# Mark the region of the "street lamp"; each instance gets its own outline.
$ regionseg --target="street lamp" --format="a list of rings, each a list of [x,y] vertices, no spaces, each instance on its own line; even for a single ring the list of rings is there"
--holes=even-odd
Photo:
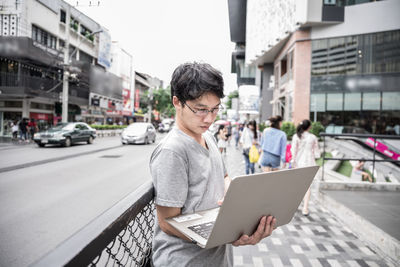
[[[68,100],[69,82],[68,77],[69,79],[70,73],[69,68],[72,57],[79,47],[81,43],[81,39],[78,44],[75,48],[73,52],[69,55],[70,32],[70,17],[71,9],[70,5],[67,5],[66,16],[66,31],[64,59],[63,83],[62,100],[62,122],[64,123],[68,122]],[[93,32],[88,36],[92,36],[95,34],[102,32],[102,30],[98,30],[98,31]]]

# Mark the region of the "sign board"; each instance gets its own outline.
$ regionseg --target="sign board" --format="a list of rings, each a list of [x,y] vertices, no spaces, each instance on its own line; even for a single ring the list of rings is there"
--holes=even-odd
[[[108,31],[104,28],[103,27],[103,31],[99,33],[99,40],[98,59],[98,64],[101,65],[107,69],[110,68],[111,64],[111,37]]]

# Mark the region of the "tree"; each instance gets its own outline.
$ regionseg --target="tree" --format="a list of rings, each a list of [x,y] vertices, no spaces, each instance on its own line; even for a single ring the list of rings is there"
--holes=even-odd
[[[282,123],[281,130],[286,133],[288,141],[289,140],[291,140],[293,135],[294,135],[296,131],[296,127],[295,126],[292,122],[286,121],[285,121]]]
[[[157,110],[162,116],[169,117],[175,115],[175,109],[172,103],[170,91],[170,87],[166,87],[168,88],[160,88],[153,91],[153,96],[152,105],[153,109]]]
[[[311,127],[310,132],[319,138],[320,138],[320,132],[323,132],[325,129],[323,125],[319,122],[312,122],[312,126]]]
[[[232,91],[228,96],[228,99],[226,103],[226,107],[227,109],[231,109],[232,107],[232,99],[234,98],[238,98],[239,96],[238,90],[234,90],[236,91]]]

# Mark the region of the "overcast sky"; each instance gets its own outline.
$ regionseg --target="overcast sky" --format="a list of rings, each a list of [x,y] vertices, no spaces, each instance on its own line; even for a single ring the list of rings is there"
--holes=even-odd
[[[225,94],[236,89],[236,75],[230,73],[231,65],[231,54],[235,46],[230,40],[227,0],[100,0],[100,7],[88,7],[90,1],[67,1],[76,7],[77,2],[79,3],[77,8],[109,30],[113,41],[119,41],[122,47],[133,56],[135,70],[163,79],[165,85],[169,84],[173,70],[180,64],[189,61],[200,61],[209,63],[223,73],[225,82]]]

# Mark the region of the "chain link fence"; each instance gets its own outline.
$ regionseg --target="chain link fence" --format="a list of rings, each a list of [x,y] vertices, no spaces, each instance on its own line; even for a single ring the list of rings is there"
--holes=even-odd
[[[143,208],[143,209],[113,240],[93,261],[89,266],[149,266],[149,260],[151,252],[151,247],[153,234],[154,218],[153,214],[154,206],[153,200]]]
[[[144,266],[151,266],[151,248],[154,229],[155,217],[154,213],[155,207],[153,199],[154,192],[152,181],[146,183],[98,217],[31,266],[36,267],[43,266]]]

